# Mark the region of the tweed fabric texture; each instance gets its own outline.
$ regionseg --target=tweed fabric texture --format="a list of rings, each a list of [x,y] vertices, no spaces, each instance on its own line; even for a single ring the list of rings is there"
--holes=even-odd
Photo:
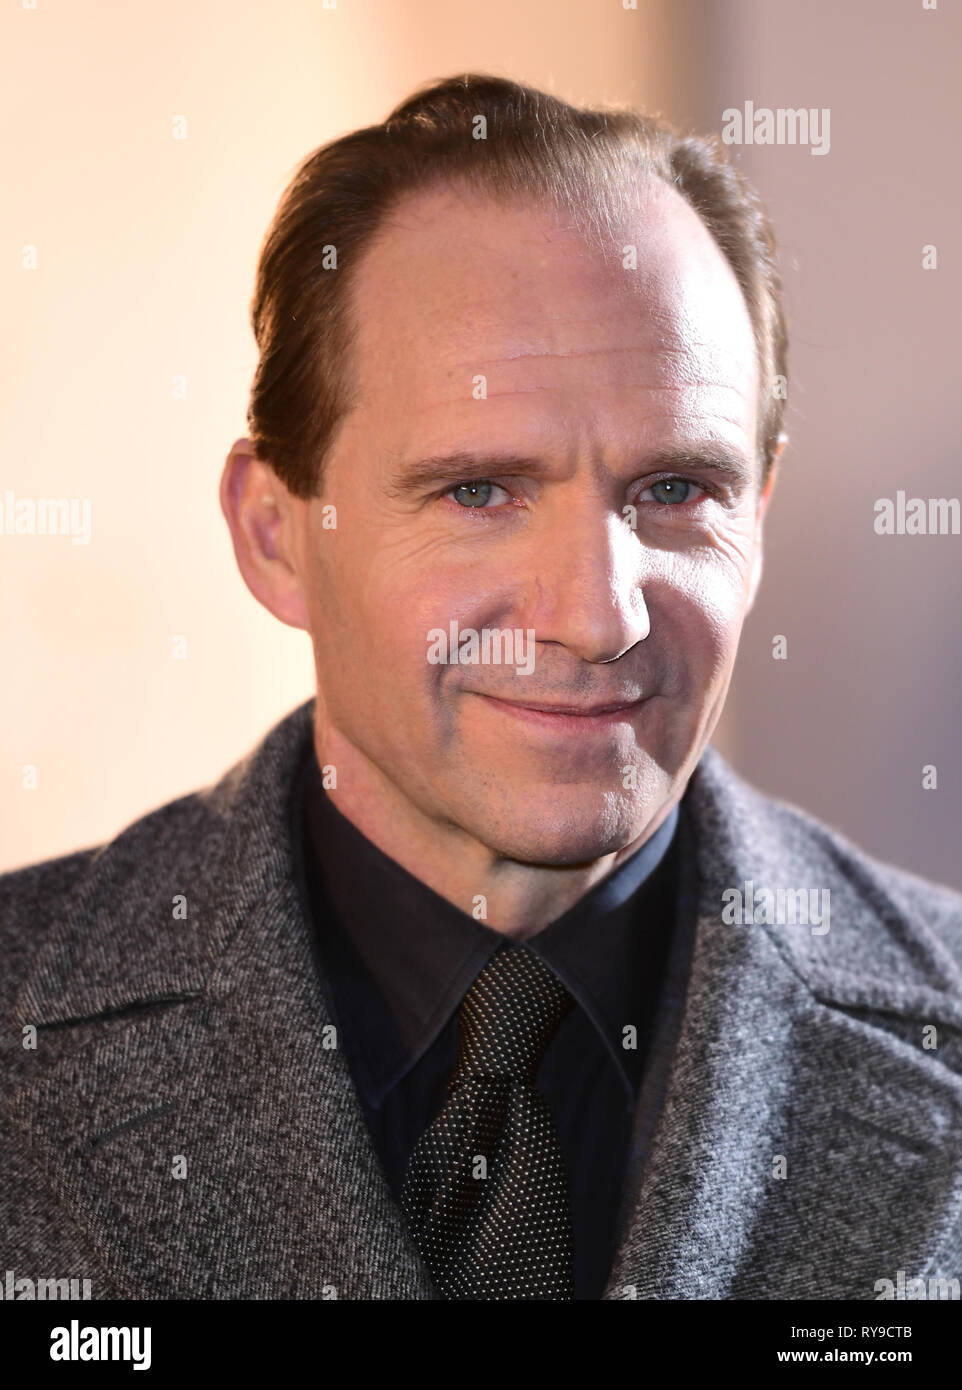
[[[217,783],[142,816],[107,843],[0,875],[0,1214],[4,1267],[28,1277],[91,1278],[94,1298],[439,1300],[440,1296],[382,1173],[324,996],[296,890],[287,801],[312,735],[314,700],[293,711]],[[827,824],[752,788],[709,746],[688,782],[678,831],[690,837],[698,876],[680,889],[678,914],[692,951],[680,1023],[657,1030],[638,1108],[648,1119],[634,1134],[618,1248],[603,1299],[876,1299],[880,1279],[962,1278],[962,894],[873,859]],[[831,929],[724,920],[725,894],[748,883],[831,891]]]

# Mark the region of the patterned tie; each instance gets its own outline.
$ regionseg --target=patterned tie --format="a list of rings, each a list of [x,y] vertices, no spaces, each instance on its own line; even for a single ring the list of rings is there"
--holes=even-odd
[[[571,1209],[561,1150],[549,1106],[534,1084],[541,1060],[560,1023],[575,1001],[544,963],[525,947],[504,945],[481,972],[460,1006],[458,1055],[445,1106],[414,1147],[404,1181],[401,1204],[423,1258],[444,1298],[458,1300],[510,1299],[557,1300],[573,1299]]]

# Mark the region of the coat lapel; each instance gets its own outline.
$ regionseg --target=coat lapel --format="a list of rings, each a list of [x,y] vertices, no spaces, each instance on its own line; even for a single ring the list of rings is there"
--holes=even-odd
[[[50,1188],[106,1271],[95,1298],[438,1298],[385,1181],[321,990],[296,890],[285,798],[311,738],[312,700],[293,713],[214,788],[136,823],[96,856],[38,957],[17,1001],[18,1023],[38,1025],[35,1071],[9,1098],[9,1115]],[[941,1252],[953,1247],[962,1205],[962,1066],[949,1045],[923,1050],[920,1030],[934,1024],[943,1041],[962,1033],[960,972],[922,925],[902,941],[896,914],[865,906],[874,893],[840,869],[837,846],[747,786],[709,748],[694,775],[683,805],[698,869],[697,885],[682,885],[680,908],[693,945],[680,1024],[662,1020],[659,1065],[648,1068],[648,1099],[663,1096],[652,1134],[638,1126],[626,1221],[605,1299],[875,1297],[876,1280],[939,1275]],[[832,888],[832,928],[818,939],[805,927],[724,925],[721,893],[748,880],[760,885]]]
[[[854,891],[824,833],[798,837],[798,813],[777,807],[734,776],[714,750],[707,750],[685,801],[698,867],[698,891],[682,894],[682,915],[694,937],[691,970],[677,1044],[660,1040],[668,1060],[647,1083],[665,1094],[653,1138],[638,1134],[632,1185],[635,1197],[604,1298],[702,1299],[877,1298],[876,1281],[939,1276],[941,1254],[962,1216],[962,1080],[950,1041],[962,1027],[962,984],[958,969],[921,924],[910,952],[898,938],[897,917],[868,909],[866,884]],[[817,937],[809,926],[724,924],[722,892],[748,882],[772,888],[831,887],[831,930]],[[924,1026],[935,1025],[946,1046],[929,1052],[922,1047]]]
[[[109,1287],[92,1289],[94,1297],[169,1298],[431,1298],[437,1295],[406,1233],[379,1164],[321,991],[292,875],[291,846],[277,831],[286,821],[282,799],[310,736],[310,706],[303,706],[272,733],[244,766],[205,796],[166,853],[160,824],[146,830],[154,853],[149,901],[125,889],[128,874],[143,862],[137,826],[102,851],[79,906],[43,950],[18,1002],[18,1021],[38,1025],[37,1077],[15,1092],[10,1115],[58,1198],[100,1255]],[[192,862],[188,846],[213,852],[216,863]],[[171,916],[176,899],[186,899],[186,918]]]

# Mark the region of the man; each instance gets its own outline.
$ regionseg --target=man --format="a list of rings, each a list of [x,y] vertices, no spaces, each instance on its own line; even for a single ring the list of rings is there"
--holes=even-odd
[[[747,787],[709,745],[761,573],[762,528],[780,457],[785,338],[771,235],[760,207],[715,143],[682,139],[638,115],[583,111],[502,79],[468,76],[417,93],[385,122],[314,152],[288,189],[262,251],[252,315],[260,352],[246,438],[230,450],[220,491],[241,574],[258,601],[312,638],[318,690],[215,786],[144,816],[107,846],[11,873],[1,880],[8,1060],[0,1205],[16,1270],[91,1278],[94,1297],[423,1299],[876,1298],[901,1278],[952,1291],[962,1267],[962,897],[870,859],[826,826]]]

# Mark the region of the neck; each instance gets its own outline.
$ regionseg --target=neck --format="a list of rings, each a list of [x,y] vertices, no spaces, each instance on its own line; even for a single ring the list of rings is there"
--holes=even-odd
[[[316,728],[314,744],[319,766],[336,766],[339,785],[325,789],[336,809],[382,852],[446,900],[512,940],[525,941],[555,921],[641,847],[665,821],[681,796],[666,803],[640,836],[620,849],[583,863],[561,866],[518,861],[487,846],[449,818],[424,812],[364,754],[330,726],[322,732]]]

